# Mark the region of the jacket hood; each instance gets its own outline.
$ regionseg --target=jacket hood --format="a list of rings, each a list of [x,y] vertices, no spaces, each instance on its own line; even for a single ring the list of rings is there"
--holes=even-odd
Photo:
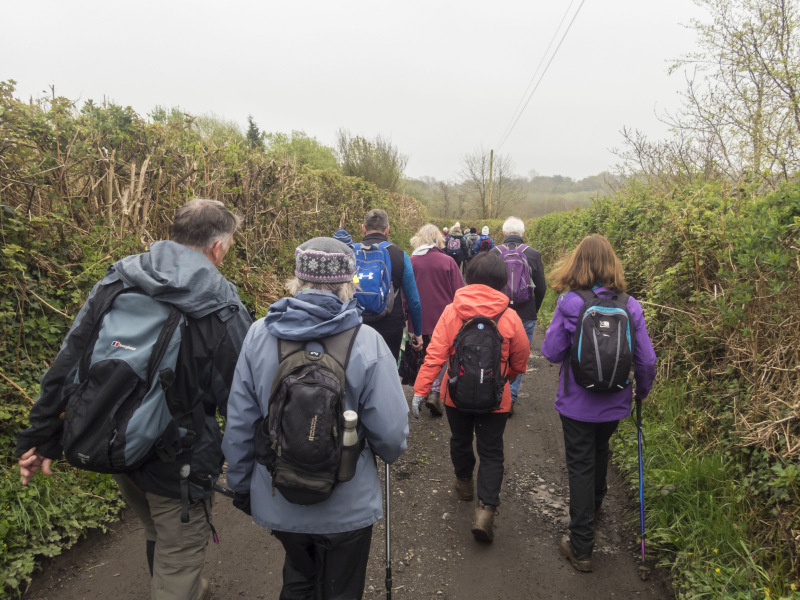
[[[224,278],[217,268],[204,254],[181,244],[166,240],[152,243],[148,252],[123,258],[111,267],[126,285],[139,287],[148,295],[161,301],[172,305],[193,318],[200,318],[226,305],[239,305],[239,300],[235,286]]]
[[[334,293],[318,290],[306,290],[293,297],[284,298],[271,305],[264,322],[270,334],[278,338],[298,341],[324,338],[354,327],[362,322],[361,311],[355,298],[343,303]]]
[[[509,305],[509,298],[501,292],[481,284],[472,284],[457,290],[454,297],[453,306],[461,319],[468,319],[477,316],[485,316],[493,319],[502,313]]]

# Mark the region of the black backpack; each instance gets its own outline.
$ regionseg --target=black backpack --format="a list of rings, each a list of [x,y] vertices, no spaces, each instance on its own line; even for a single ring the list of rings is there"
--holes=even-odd
[[[570,354],[570,362],[575,381],[584,388],[593,392],[612,393],[625,389],[632,383],[630,373],[633,362],[635,337],[632,330],[633,320],[627,308],[628,294],[610,291],[574,290],[585,302],[580,312]],[[565,392],[569,378],[565,377]]]
[[[325,339],[313,341],[323,346],[323,352],[308,349],[309,341],[278,340],[279,365],[273,381],[267,416],[256,423],[255,454],[258,461],[267,467],[272,477],[273,489],[277,489],[289,502],[301,505],[311,505],[328,499],[335,486],[342,456],[346,384],[345,375],[351,350],[360,325]],[[361,439],[358,446],[359,454],[365,445]]]
[[[483,316],[476,316],[464,322],[453,342],[454,354],[450,357],[448,367],[448,389],[450,398],[458,409],[464,412],[480,414],[492,412],[499,409],[502,399],[506,378],[502,371],[502,348],[503,338],[498,329],[498,324],[503,312],[494,319]]]
[[[191,447],[203,430],[204,410],[199,398],[194,406],[185,406],[185,395],[176,391],[176,365],[179,359],[186,319],[177,308],[150,297],[137,287],[126,288],[120,282],[102,287],[94,298],[93,309],[83,317],[94,321],[81,323],[86,336],[73,381],[65,387],[64,427],[61,440],[66,460],[77,468],[104,473],[125,473],[135,470],[155,455],[168,462],[174,460],[179,451]]]

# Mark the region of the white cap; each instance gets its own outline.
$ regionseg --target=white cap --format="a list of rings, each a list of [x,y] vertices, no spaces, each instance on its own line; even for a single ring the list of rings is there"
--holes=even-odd
[[[484,235],[489,235],[489,230],[488,226],[484,226],[481,231],[481,234]]]

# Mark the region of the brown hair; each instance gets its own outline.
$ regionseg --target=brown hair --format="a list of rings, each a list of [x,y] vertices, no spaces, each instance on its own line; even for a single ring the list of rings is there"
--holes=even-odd
[[[600,283],[607,288],[619,292],[624,292],[627,286],[622,265],[611,245],[603,235],[593,234],[585,237],[570,255],[561,261],[549,275],[551,288],[560,293],[569,290],[590,289]]]

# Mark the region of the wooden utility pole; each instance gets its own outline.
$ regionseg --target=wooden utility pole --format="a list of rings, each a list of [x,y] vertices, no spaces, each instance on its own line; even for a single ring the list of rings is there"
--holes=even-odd
[[[487,203],[488,213],[484,218],[491,218],[492,208],[492,188],[493,166],[493,150],[490,150],[490,166],[489,175],[488,194],[488,198]]]

